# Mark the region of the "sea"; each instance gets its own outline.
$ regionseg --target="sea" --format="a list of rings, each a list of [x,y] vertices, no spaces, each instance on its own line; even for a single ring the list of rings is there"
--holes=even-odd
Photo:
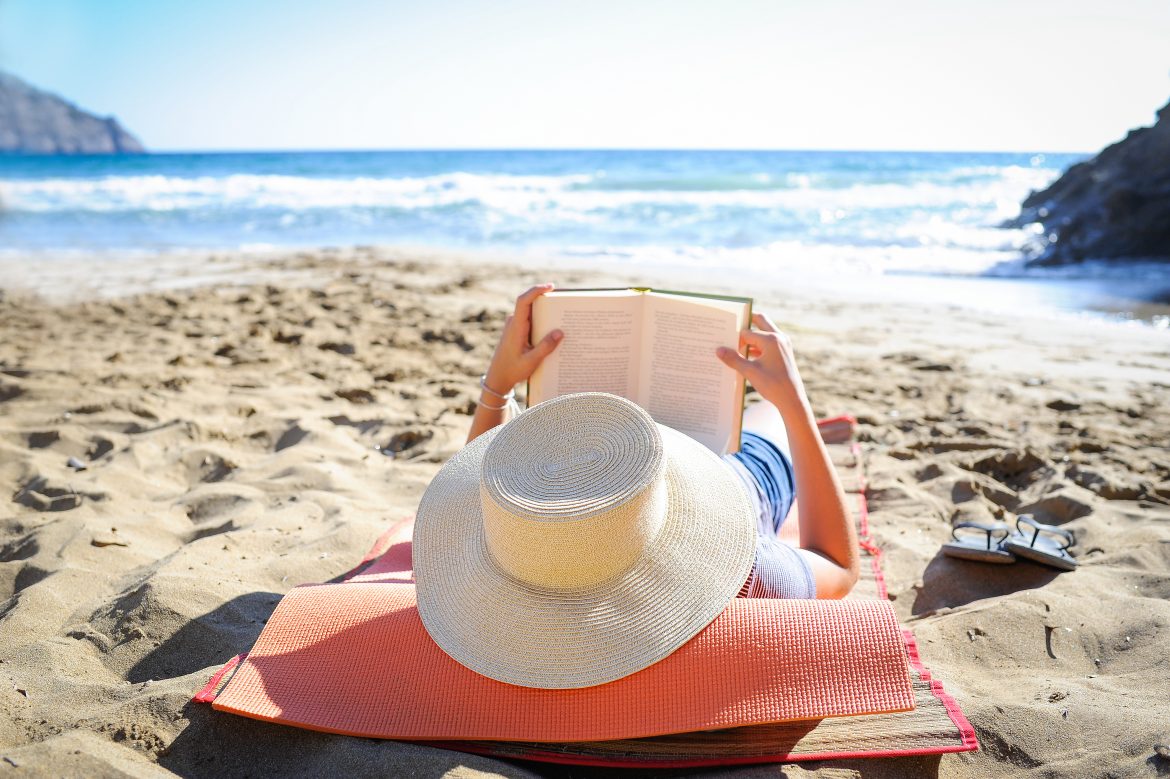
[[[757,274],[893,289],[918,289],[918,294],[963,303],[984,299],[992,307],[1040,305],[1071,311],[1094,311],[1166,325],[1165,316],[1148,315],[1150,299],[1163,295],[1157,270],[1094,265],[1056,270],[1028,269],[1021,252],[1039,228],[1002,228],[1031,190],[1043,188],[1084,155],[1029,153],[786,151],[476,151],[173,153],[107,157],[0,157],[0,256],[52,258],[85,254],[95,263],[130,252],[147,262],[152,252],[195,249],[252,251],[325,246],[379,245],[444,249],[549,267],[639,268],[653,278],[683,272],[747,278]]]

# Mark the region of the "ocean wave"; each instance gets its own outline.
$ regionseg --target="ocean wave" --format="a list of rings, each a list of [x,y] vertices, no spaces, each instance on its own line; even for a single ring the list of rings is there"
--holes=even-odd
[[[1029,190],[1044,186],[1055,175],[1053,170],[1015,166],[985,169],[957,169],[935,179],[898,182],[828,184],[809,174],[788,174],[780,186],[755,174],[744,177],[693,179],[645,178],[621,182],[596,174],[545,176],[457,173],[417,177],[386,177],[322,178],[281,175],[236,174],[219,177],[188,177],[157,175],[35,179],[0,182],[0,194],[9,212],[140,212],[347,209],[438,209],[456,207],[482,209],[508,215],[575,220],[636,208],[695,210],[718,208],[831,212],[839,210],[930,208],[961,206],[993,207],[1007,217]]]
[[[764,172],[694,176],[667,175],[630,177],[626,176],[612,176],[602,170],[585,181],[571,185],[569,189],[580,191],[653,192],[714,192],[737,191],[762,191],[802,187],[810,184],[813,178],[807,174],[789,173],[781,175]]]
[[[874,185],[936,184],[940,186],[1000,181],[1018,182],[1024,185],[1046,184],[1059,170],[1038,165],[980,165],[949,168],[918,169],[898,167],[857,170],[835,168],[778,172],[746,172],[699,175],[671,174],[630,176],[599,171],[588,180],[573,184],[570,189],[584,191],[633,192],[763,192],[781,190],[839,190],[851,188],[859,183]]]
[[[498,251],[692,267],[829,269],[830,273],[981,273],[1017,258],[1029,233],[995,227],[1014,214],[1029,191],[1047,185],[1059,172],[1054,165],[1021,156],[831,153],[782,155],[792,166],[774,155],[577,153],[550,156],[524,153],[469,155],[452,163],[449,155],[211,155],[147,157],[130,165],[113,162],[70,166],[68,161],[28,163],[1,169],[0,246],[40,249],[146,247],[162,248],[374,244]]]
[[[1010,248],[992,249],[957,246],[880,244],[874,245],[811,243],[799,240],[784,240],[753,247],[715,247],[659,245],[579,245],[556,253],[569,265],[584,258],[616,267],[629,267],[674,269],[681,268],[717,272],[731,270],[774,275],[780,273],[825,277],[874,276],[901,273],[930,273],[967,276],[978,276],[1009,261],[1018,255]]]
[[[32,211],[160,211],[208,209],[323,208],[399,207],[404,208],[437,207],[496,195],[505,199],[544,197],[589,177],[585,176],[520,176],[455,173],[435,176],[382,178],[365,177],[325,178],[284,175],[236,174],[219,177],[190,177],[155,175],[106,177],[87,179],[61,178],[10,181],[0,185],[8,209]]]

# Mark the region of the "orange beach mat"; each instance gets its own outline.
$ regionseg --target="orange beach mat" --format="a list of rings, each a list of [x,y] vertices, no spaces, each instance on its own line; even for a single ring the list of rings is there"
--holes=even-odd
[[[850,440],[854,419],[845,415],[819,424],[857,520],[863,564],[862,578],[847,602],[776,602],[784,609],[832,609],[832,627],[803,625],[810,632],[826,631],[820,646],[794,648],[799,661],[775,672],[762,701],[755,696],[762,688],[746,683],[737,692],[747,697],[742,705],[711,695],[710,687],[725,680],[702,673],[681,679],[683,695],[653,697],[652,716],[675,723],[684,718],[729,723],[716,729],[623,739],[582,741],[546,739],[550,732],[564,733],[563,706],[554,699],[587,691],[522,691],[518,704],[469,692],[455,700],[442,697],[446,685],[456,682],[436,645],[424,639],[408,586],[413,583],[411,554],[412,518],[402,520],[383,534],[356,567],[329,584],[296,588],[278,608],[252,653],[238,656],[214,675],[194,700],[250,717],[314,729],[366,736],[395,733],[405,726],[408,733],[460,731],[464,707],[472,707],[481,724],[496,726],[519,710],[528,721],[545,712],[540,740],[531,736],[474,740],[470,737],[392,736],[495,757],[563,763],[648,769],[751,763],[940,754],[978,749],[975,733],[954,701],[921,663],[912,634],[902,630],[903,668],[910,678],[914,708],[763,723],[758,716],[790,716],[795,709],[862,710],[884,696],[898,697],[881,652],[877,663],[860,661],[874,636],[848,637],[856,618],[847,607],[878,605],[873,629],[885,633],[888,615],[880,548],[871,534],[862,450]],[[636,687],[611,684],[591,691],[574,712],[590,711],[596,720],[624,717],[647,702],[640,697],[631,705]],[[424,665],[399,650],[399,636],[389,622],[414,625],[405,635],[424,649]],[[730,619],[742,619],[750,601],[738,601],[711,626],[722,630]],[[475,676],[490,695],[524,690]],[[670,708],[701,693],[702,708],[679,715]],[[758,647],[747,656],[758,663],[769,657],[766,647]],[[827,649],[844,652],[845,667],[839,655],[826,670]],[[767,619],[799,620],[810,618],[793,611]],[[795,543],[796,512],[784,526]],[[369,601],[371,592],[382,592],[392,604]],[[641,673],[622,681],[627,685],[642,684]],[[808,640],[808,633],[787,635],[797,643]],[[738,660],[724,654],[733,669]],[[855,698],[860,688],[868,703]],[[444,671],[435,676],[436,661]]]
[[[566,742],[637,738],[710,729],[910,710],[915,706],[906,650],[892,607],[877,601],[830,602],[738,599],[712,624],[671,656],[635,674],[604,685],[572,690],[542,690],[509,685],[480,676],[450,659],[427,635],[416,610],[413,584],[354,582],[297,587],[283,599],[255,645],[212,704],[217,709],[259,719],[349,735],[417,740],[488,739],[501,741]]]

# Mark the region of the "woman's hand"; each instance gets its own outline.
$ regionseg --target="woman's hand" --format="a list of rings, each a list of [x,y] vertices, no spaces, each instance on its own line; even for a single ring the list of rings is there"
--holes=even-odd
[[[485,381],[489,389],[501,395],[507,394],[519,383],[527,380],[546,357],[557,347],[563,336],[561,330],[553,330],[534,346],[530,345],[531,335],[531,317],[532,305],[537,298],[554,288],[553,284],[547,283],[532,287],[517,297],[514,313],[507,318],[501,337],[488,368]]]
[[[756,331],[747,330],[740,333],[741,345],[746,345],[748,350],[747,358],[726,347],[720,347],[716,352],[720,360],[746,378],[765,399],[773,403],[786,418],[791,411],[806,413],[808,406],[807,396],[796,363],[790,339],[764,314],[756,312],[751,319]]]

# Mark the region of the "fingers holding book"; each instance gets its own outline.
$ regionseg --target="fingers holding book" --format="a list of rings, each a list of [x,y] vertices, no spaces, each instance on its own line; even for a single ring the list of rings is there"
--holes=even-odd
[[[752,323],[758,330],[766,332],[779,333],[781,332],[768,315],[762,312],[754,312],[752,318]]]
[[[767,314],[760,312],[755,312],[752,318],[752,323],[758,332],[744,331],[743,336],[760,336],[765,338],[774,337],[781,349],[785,351],[792,357],[793,353],[790,337],[782,331],[778,327]]]
[[[527,380],[544,359],[557,347],[563,335],[559,329],[551,331],[535,344],[530,345],[532,304],[542,295],[554,288],[552,283],[533,286],[516,298],[514,313],[507,319],[499,342],[493,355],[485,380],[490,389],[504,395],[518,384]]]
[[[746,357],[727,347],[721,347],[716,353],[720,360],[750,381],[760,394],[775,405],[783,412],[788,408],[803,408],[807,401],[802,381],[798,371],[790,338],[778,328],[766,314],[757,313],[751,318],[756,330],[745,330],[740,332],[740,345],[746,349]]]
[[[530,326],[532,306],[536,299],[555,288],[553,283],[543,283],[530,288],[517,297],[513,314],[511,318],[517,321],[519,327],[523,327],[526,335]]]

